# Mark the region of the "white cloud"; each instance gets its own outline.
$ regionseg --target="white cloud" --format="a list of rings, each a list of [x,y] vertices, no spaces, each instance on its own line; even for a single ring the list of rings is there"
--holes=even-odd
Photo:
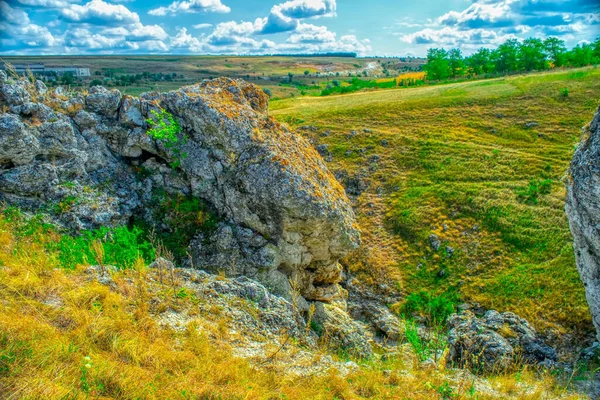
[[[60,8],[65,7],[72,3],[77,2],[77,0],[16,0],[20,5],[28,7],[56,8]]]
[[[73,28],[65,33],[65,45],[68,52],[84,53],[97,52],[105,53],[126,52],[142,51],[149,52],[166,52],[170,48],[161,40],[159,40],[148,34],[140,35],[136,37],[131,32],[127,32],[127,35],[118,35],[126,32],[119,29],[103,30],[102,33],[94,33],[85,28]]]
[[[291,0],[275,6],[272,8],[278,11],[283,15],[290,18],[301,19],[325,16],[334,16],[336,9],[336,0]]]
[[[59,10],[63,18],[71,22],[87,23],[95,25],[118,25],[139,23],[140,21],[138,14],[129,10],[125,6],[118,4],[113,4],[107,3],[102,0],[93,0],[82,6],[72,3],[69,7]]]
[[[412,43],[420,45],[428,45],[428,47],[456,47],[471,46],[478,48],[484,45],[497,45],[510,38],[515,37],[512,35],[504,35],[492,30],[479,29],[461,30],[454,27],[444,27],[440,29],[427,28],[413,33],[404,35],[399,38],[406,43]]]
[[[176,15],[182,13],[198,13],[203,12],[226,13],[231,12],[231,8],[221,3],[221,0],[190,0],[188,1],[175,1],[166,7],[162,6],[151,10],[147,13],[155,16]]]
[[[27,13],[22,10],[11,7],[6,1],[0,1],[0,11],[3,17],[0,21],[0,48],[5,51],[9,51],[25,47],[38,49],[56,46],[60,44],[60,40],[53,36],[47,28],[32,23]]]
[[[198,29],[203,29],[212,27],[213,25],[209,23],[199,23],[201,24],[197,24],[193,25],[193,28]]]
[[[24,25],[30,22],[28,14],[22,10],[12,7],[4,1],[0,1],[0,12],[2,16],[2,20],[0,20],[0,23],[4,23],[13,25]]]
[[[187,29],[182,27],[178,32],[174,38],[171,38],[170,45],[172,49],[183,50],[187,52],[202,52],[202,43],[198,39],[187,33]]]
[[[295,32],[291,34],[287,41],[290,43],[325,43],[335,41],[336,37],[336,34],[330,31],[324,26],[317,26],[310,24],[300,24]]]

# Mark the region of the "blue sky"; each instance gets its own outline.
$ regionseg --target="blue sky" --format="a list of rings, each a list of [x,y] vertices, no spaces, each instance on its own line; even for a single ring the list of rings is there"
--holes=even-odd
[[[287,1],[225,0],[0,0],[0,54],[141,54],[164,53],[197,54],[258,54],[351,51],[363,55],[408,55],[423,56],[430,47],[460,47],[466,55],[481,47],[493,47],[510,38],[558,36],[571,46],[581,42],[592,41],[600,34],[600,0],[427,0],[406,2],[395,0],[291,0]]]

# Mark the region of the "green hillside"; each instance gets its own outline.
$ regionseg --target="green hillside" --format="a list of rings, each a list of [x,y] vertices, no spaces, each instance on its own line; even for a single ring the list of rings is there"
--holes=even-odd
[[[300,130],[331,154],[329,167],[348,176],[347,181],[366,189],[353,198],[363,232],[364,246],[362,251],[347,261],[349,269],[374,282],[398,285],[405,296],[425,289],[433,297],[441,295],[455,304],[466,302],[502,311],[511,310],[528,319],[539,329],[554,329],[558,332],[589,332],[592,328],[582,285],[576,270],[572,248],[572,240],[563,208],[565,193],[563,180],[582,128],[592,117],[600,98],[600,70],[593,68],[580,69],[436,86],[357,93],[339,96],[295,98],[271,102],[271,114]],[[436,252],[429,243],[430,234],[437,235],[442,244]]]

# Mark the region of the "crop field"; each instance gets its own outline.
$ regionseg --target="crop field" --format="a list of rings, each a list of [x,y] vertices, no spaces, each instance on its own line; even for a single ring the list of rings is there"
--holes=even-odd
[[[420,293],[446,299],[457,305],[464,303],[502,311],[514,311],[548,334],[593,331],[583,289],[575,265],[571,237],[564,211],[565,190],[563,180],[582,128],[594,115],[600,96],[600,70],[595,67],[538,74],[435,86],[353,93],[338,96],[293,98],[271,102],[271,115],[297,129],[317,146],[329,161],[329,166],[351,189],[351,196],[362,229],[363,245],[361,252],[344,261],[351,272],[376,283],[396,286],[405,295]],[[402,313],[402,303],[391,307]],[[559,335],[567,341],[571,335]]]

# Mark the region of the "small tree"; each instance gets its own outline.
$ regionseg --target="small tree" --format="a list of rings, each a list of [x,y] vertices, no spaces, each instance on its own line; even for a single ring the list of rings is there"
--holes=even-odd
[[[293,73],[289,72],[288,73],[288,81],[291,83],[293,79],[294,75]]]
[[[311,73],[310,72],[309,70],[305,70],[304,73],[305,76],[307,76]]]
[[[69,85],[73,83],[74,81],[74,77],[72,72],[67,72],[63,74],[62,79],[62,83],[66,85]]]

